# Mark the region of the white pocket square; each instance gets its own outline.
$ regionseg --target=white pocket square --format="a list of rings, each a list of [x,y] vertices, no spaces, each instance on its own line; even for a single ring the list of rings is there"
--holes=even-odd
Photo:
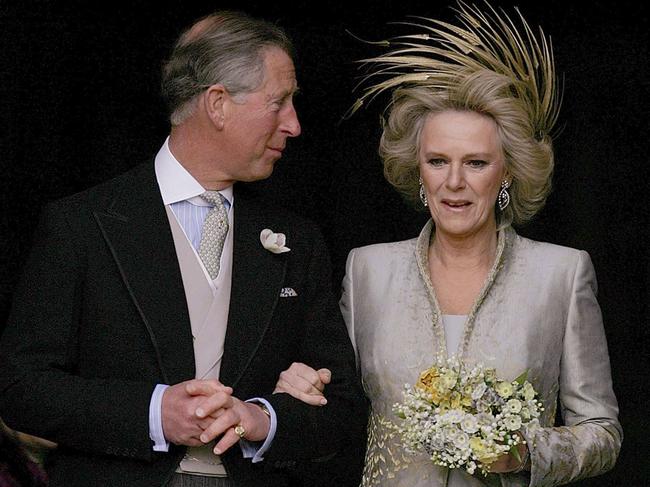
[[[282,288],[282,289],[280,293],[280,297],[296,297],[297,295],[296,291],[292,288],[290,287]]]

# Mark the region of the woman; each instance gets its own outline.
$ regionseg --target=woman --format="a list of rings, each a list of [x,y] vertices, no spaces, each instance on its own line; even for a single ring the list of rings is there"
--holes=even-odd
[[[380,146],[387,180],[408,198],[421,201],[432,217],[416,239],[353,249],[348,257],[341,306],[356,352],[365,390],[372,404],[363,486],[481,486],[490,479],[436,466],[426,457],[406,453],[389,426],[396,418],[392,405],[402,400],[403,384],[413,384],[439,354],[495,368],[499,376],[510,381],[526,370],[544,405],[540,430],[520,430],[527,443],[519,446],[519,455],[502,455],[491,467],[503,486],[553,486],[601,473],[613,467],[623,438],[612,388],[607,347],[596,292],[594,271],[588,253],[519,237],[510,225],[526,223],[543,205],[550,189],[553,160],[550,131],[557,117],[558,100],[552,55],[542,34],[538,41],[523,18],[521,33],[509,19],[492,11],[488,14],[460,3],[460,26],[449,26],[436,21],[427,26],[428,39],[439,43],[435,46],[420,42],[426,35],[408,36],[396,50],[370,61],[394,76],[367,90],[364,98],[386,89],[395,89]],[[314,403],[324,385],[315,371],[301,366],[284,374],[277,388]],[[564,426],[555,427],[555,405],[559,396]]]

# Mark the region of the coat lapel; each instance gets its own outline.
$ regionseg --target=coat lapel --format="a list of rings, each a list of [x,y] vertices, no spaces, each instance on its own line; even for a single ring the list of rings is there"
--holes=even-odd
[[[147,164],[132,172],[132,180],[105,210],[95,210],[95,218],[115,260],[124,283],[151,338],[164,381],[169,385],[194,377],[194,357],[188,311],[178,262],[171,232],[155,176],[153,164]]]
[[[262,247],[260,240],[260,232],[265,228],[272,227],[273,223],[266,218],[264,209],[255,203],[251,196],[236,186],[234,206],[234,241],[231,297],[229,314],[220,379],[224,384],[235,387],[254,356],[268,327],[279,297],[286,270],[286,254],[274,254]]]

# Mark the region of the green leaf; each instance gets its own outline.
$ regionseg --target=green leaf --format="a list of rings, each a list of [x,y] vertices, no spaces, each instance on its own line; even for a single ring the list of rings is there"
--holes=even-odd
[[[527,379],[528,374],[529,370],[527,369],[512,382],[514,382],[518,383],[521,386]]]
[[[509,451],[510,456],[511,455],[520,463],[522,462],[522,458],[520,453],[519,450],[516,445],[513,445]]]

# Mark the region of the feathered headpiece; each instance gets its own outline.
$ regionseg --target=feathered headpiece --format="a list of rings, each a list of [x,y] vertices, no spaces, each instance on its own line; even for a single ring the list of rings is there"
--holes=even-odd
[[[560,102],[550,38],[547,40],[540,27],[538,39],[517,8],[520,29],[505,12],[498,13],[487,1],[485,13],[474,5],[469,5],[459,0],[456,11],[460,26],[438,20],[416,17],[417,21],[404,24],[422,28],[426,32],[398,37],[390,41],[383,41],[377,44],[396,48],[386,54],[360,61],[377,69],[364,77],[360,85],[364,85],[378,77],[383,80],[365,88],[363,93],[350,110],[350,115],[358,110],[365,101],[371,100],[384,91],[404,86],[423,86],[439,92],[452,91],[466,78],[479,71],[488,70],[513,79],[513,95],[521,100],[525,106],[536,134],[547,136],[557,120]]]

